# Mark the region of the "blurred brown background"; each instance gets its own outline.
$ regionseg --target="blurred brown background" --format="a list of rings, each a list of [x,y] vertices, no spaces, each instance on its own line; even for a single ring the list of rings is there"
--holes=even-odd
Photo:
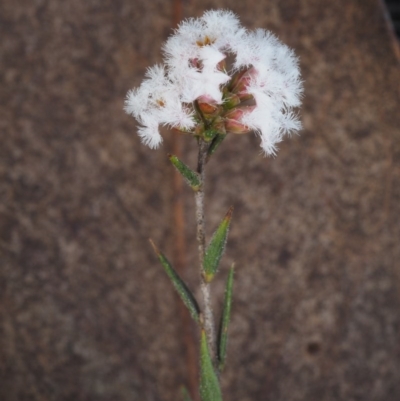
[[[0,9],[0,124],[1,130],[0,169],[0,401],[44,400],[118,400],[178,401],[180,384],[194,385],[196,362],[187,348],[198,336],[146,241],[150,235],[175,263],[188,265],[183,274],[193,289],[198,285],[192,192],[183,187],[181,198],[174,193],[174,175],[165,155],[177,146],[172,133],[157,152],[140,145],[134,120],[122,111],[126,91],[140,83],[147,66],[161,61],[161,46],[179,16],[200,16],[205,9],[221,7],[235,11],[247,28],[261,27],[272,30],[300,56],[305,86],[302,135],[283,141],[277,159],[260,157],[259,139],[252,135],[228,138],[208,167],[207,210],[209,234],[232,203],[235,209],[230,238],[219,281],[214,285],[218,308],[227,267],[235,260],[237,271],[228,365],[222,381],[226,401],[329,401],[333,400],[394,401],[400,400],[400,165],[399,60],[379,0],[284,0],[210,1],[132,0],[94,1],[1,0]],[[193,165],[196,153],[195,143],[179,136],[183,160]],[[175,230],[183,214],[186,228],[183,238]]]

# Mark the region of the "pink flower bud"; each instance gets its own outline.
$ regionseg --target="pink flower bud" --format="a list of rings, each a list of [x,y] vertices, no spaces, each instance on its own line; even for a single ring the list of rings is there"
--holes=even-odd
[[[232,110],[225,114],[225,128],[227,132],[237,134],[245,134],[250,132],[251,130],[247,125],[242,123],[241,121],[244,116],[252,112],[255,108],[255,106],[244,106],[242,107],[238,107]]]
[[[190,66],[195,68],[199,68],[200,64],[199,59],[197,58],[192,58],[194,59],[189,59],[189,64]]]
[[[229,94],[224,100],[224,105],[225,109],[231,109],[237,106],[241,103],[240,97],[234,94]]]
[[[215,115],[219,110],[220,108],[216,101],[209,96],[202,96],[197,99],[198,106],[200,110],[204,115],[209,116]]]
[[[229,120],[225,120],[225,126],[226,132],[236,134],[246,134],[250,132],[251,130],[248,126],[239,122],[235,120],[231,120],[227,119]]]
[[[253,67],[250,68],[239,72],[232,82],[232,87],[231,91],[236,94],[242,99],[244,96],[248,96],[247,89],[250,83],[258,73],[257,74],[257,70]]]
[[[251,67],[241,70],[234,75],[229,85],[229,90],[232,91],[235,89],[239,81],[248,71]]]
[[[241,121],[242,118],[252,112],[256,107],[255,105],[251,106],[247,106],[237,107],[227,112],[224,116],[225,118],[235,120]]]

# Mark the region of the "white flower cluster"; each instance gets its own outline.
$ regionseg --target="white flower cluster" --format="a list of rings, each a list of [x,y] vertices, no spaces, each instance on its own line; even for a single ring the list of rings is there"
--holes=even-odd
[[[139,88],[129,91],[125,103],[126,112],[133,115],[141,124],[139,134],[143,142],[154,149],[163,141],[159,131],[159,125],[166,125],[177,130],[199,136],[202,131],[212,128],[218,133],[244,133],[253,131],[261,136],[261,148],[267,154],[275,154],[276,144],[281,141],[284,134],[295,132],[302,128],[297,115],[291,110],[301,104],[302,85],[297,59],[292,50],[282,43],[270,32],[260,29],[250,32],[240,26],[238,18],[231,11],[208,11],[201,18],[184,21],[164,45],[165,65],[149,68],[144,81]]]

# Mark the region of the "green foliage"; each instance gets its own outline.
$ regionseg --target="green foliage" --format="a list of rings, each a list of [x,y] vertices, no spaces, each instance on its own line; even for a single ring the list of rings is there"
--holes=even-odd
[[[178,293],[184,304],[185,304],[194,320],[198,322],[199,321],[200,309],[196,300],[194,296],[184,282],[179,276],[174,269],[171,264],[162,252],[161,253],[154,244],[152,240],[149,240],[151,244],[166,272],[168,276],[171,280],[174,287]]]
[[[208,128],[210,129],[206,129],[203,134],[203,138],[205,142],[210,142],[214,139],[217,134],[218,136],[218,131],[214,128]]]
[[[217,376],[214,369],[211,357],[209,351],[207,343],[206,335],[204,330],[202,330],[201,335],[200,360],[200,393],[202,401],[222,401],[222,395]]]
[[[169,159],[171,162],[181,174],[185,180],[191,187],[195,191],[199,190],[201,183],[200,178],[198,174],[192,170],[177,157],[178,156],[172,155],[168,155]]]
[[[206,282],[211,282],[218,269],[219,263],[224,251],[227,239],[228,232],[232,214],[233,212],[233,206],[228,211],[224,218],[217,229],[213,235],[205,253],[203,268],[204,268],[204,275]]]
[[[219,371],[223,370],[225,364],[226,354],[228,335],[228,328],[230,320],[231,309],[232,301],[233,285],[234,271],[234,265],[232,265],[231,269],[230,269],[226,284],[223,310],[220,323],[218,341],[218,365]]]
[[[212,141],[209,148],[208,147],[207,155],[208,160],[215,152],[227,135],[228,134],[217,134]]]

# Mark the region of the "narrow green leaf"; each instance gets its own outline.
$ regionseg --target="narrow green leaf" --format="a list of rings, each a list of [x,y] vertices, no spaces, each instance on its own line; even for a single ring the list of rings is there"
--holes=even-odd
[[[214,138],[210,145],[210,146],[207,152],[207,158],[209,159],[215,152],[227,135],[228,134],[217,134]]]
[[[185,304],[194,320],[199,322],[200,309],[196,300],[194,296],[184,282],[179,276],[173,268],[171,264],[162,252],[160,252],[151,239],[150,242],[153,248],[165,270],[168,276],[171,280],[174,287],[178,293],[184,304]]]
[[[204,268],[204,277],[207,282],[211,282],[218,268],[220,260],[223,254],[225,247],[230,223],[233,210],[233,205],[228,211],[224,218],[217,229],[213,235],[205,253],[203,268]]]
[[[233,285],[234,271],[234,266],[233,264],[229,272],[228,278],[226,283],[224,303],[219,329],[218,344],[218,358],[219,366],[218,366],[220,373],[223,369],[225,364],[226,354],[228,335],[228,328],[230,320],[231,309],[232,301]]]
[[[172,155],[168,155],[169,159],[171,162],[181,174],[185,180],[191,187],[193,190],[197,191],[200,187],[201,183],[199,175],[194,171],[192,170],[177,157],[178,156]]]
[[[183,400],[184,401],[192,401],[192,400],[188,391],[186,387],[184,385],[181,389]]]
[[[222,401],[222,395],[217,376],[214,369],[212,361],[210,355],[207,343],[206,335],[204,330],[202,330],[201,335],[200,362],[200,393],[202,401]]]

